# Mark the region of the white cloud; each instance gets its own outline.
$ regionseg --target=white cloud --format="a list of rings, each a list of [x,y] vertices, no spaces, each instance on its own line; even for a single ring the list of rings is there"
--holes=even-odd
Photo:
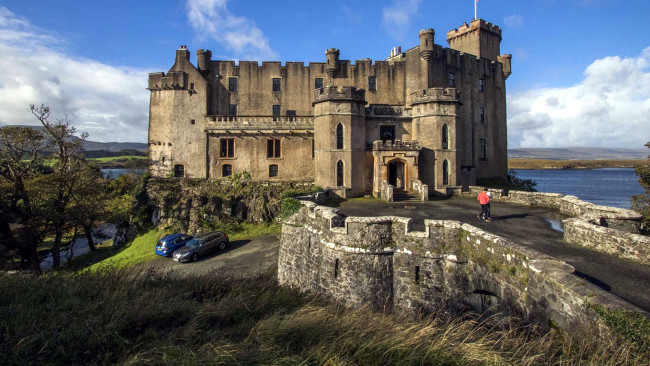
[[[250,60],[274,60],[278,58],[277,54],[270,48],[268,40],[262,31],[257,26],[255,22],[243,16],[239,17],[232,14],[227,7],[228,0],[188,0],[186,7],[189,22],[199,36],[208,36],[222,45],[233,54],[235,58]]]
[[[410,24],[412,17],[418,13],[420,4],[421,4],[422,0],[392,0],[390,6],[382,8],[382,22],[387,32],[399,40],[402,40],[405,36],[405,32]]]
[[[510,147],[559,147],[582,146],[642,148],[644,144],[650,140],[650,46],[637,57],[625,58],[614,56],[596,60],[586,68],[583,80],[580,84],[564,88],[544,88],[508,95],[508,135]]]
[[[503,19],[504,23],[507,27],[516,29],[520,29],[524,27],[523,18],[521,14],[514,14],[507,16]]]
[[[148,124],[148,105],[149,93],[146,89],[147,72],[143,70],[112,66],[89,59],[67,56],[61,39],[34,26],[5,8],[0,7],[0,82],[0,125],[34,125],[38,123],[28,110],[30,104],[47,104],[56,120],[66,114],[73,125],[83,132],[88,132],[90,141],[146,141]]]

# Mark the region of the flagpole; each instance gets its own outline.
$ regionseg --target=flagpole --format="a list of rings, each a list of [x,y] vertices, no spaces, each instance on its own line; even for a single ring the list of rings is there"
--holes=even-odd
[[[477,2],[479,1],[475,0],[474,0],[475,4],[475,15],[474,20],[477,20]]]

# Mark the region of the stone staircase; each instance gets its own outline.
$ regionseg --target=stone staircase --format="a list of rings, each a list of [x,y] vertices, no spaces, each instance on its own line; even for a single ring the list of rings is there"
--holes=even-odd
[[[394,188],[393,195],[393,200],[396,202],[412,202],[416,203],[418,202],[422,202],[419,196],[414,192],[408,192],[403,189],[399,188]]]

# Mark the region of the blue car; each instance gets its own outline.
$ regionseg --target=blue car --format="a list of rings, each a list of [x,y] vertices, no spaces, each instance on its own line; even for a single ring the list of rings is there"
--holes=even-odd
[[[183,234],[178,233],[169,235],[168,235],[159,240],[155,248],[155,254],[168,257],[172,256],[174,251],[186,245],[194,236]]]

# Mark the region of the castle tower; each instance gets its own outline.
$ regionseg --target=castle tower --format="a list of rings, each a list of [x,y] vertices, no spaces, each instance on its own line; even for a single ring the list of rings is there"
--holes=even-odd
[[[435,31],[430,28],[428,29],[423,29],[419,31],[420,47],[420,56],[429,63],[433,56]]]
[[[210,69],[210,63],[212,54],[210,50],[199,49],[196,51],[197,57],[197,67],[199,71],[209,71]]]
[[[487,22],[481,19],[477,19],[454,30],[447,32],[447,39],[450,48],[494,61],[498,61],[498,57],[500,53],[501,29],[497,26]]]
[[[329,78],[330,84],[331,84],[333,78],[338,74],[340,66],[339,65],[339,57],[340,51],[335,48],[331,48],[326,50],[326,72]]]
[[[316,90],[313,104],[314,108],[314,144],[315,184],[325,189],[329,189],[330,193],[343,198],[359,196],[364,193],[364,182],[369,170],[366,163],[365,91],[350,87],[343,87],[327,86],[320,90]]]
[[[430,192],[437,191],[444,195],[447,194],[447,187],[452,187],[461,184],[457,180],[460,175],[462,146],[461,137],[463,135],[461,119],[461,110],[460,93],[454,88],[430,88],[416,92],[412,102],[413,124],[413,139],[419,141],[421,148],[419,162],[419,179],[425,184],[429,185]]]

